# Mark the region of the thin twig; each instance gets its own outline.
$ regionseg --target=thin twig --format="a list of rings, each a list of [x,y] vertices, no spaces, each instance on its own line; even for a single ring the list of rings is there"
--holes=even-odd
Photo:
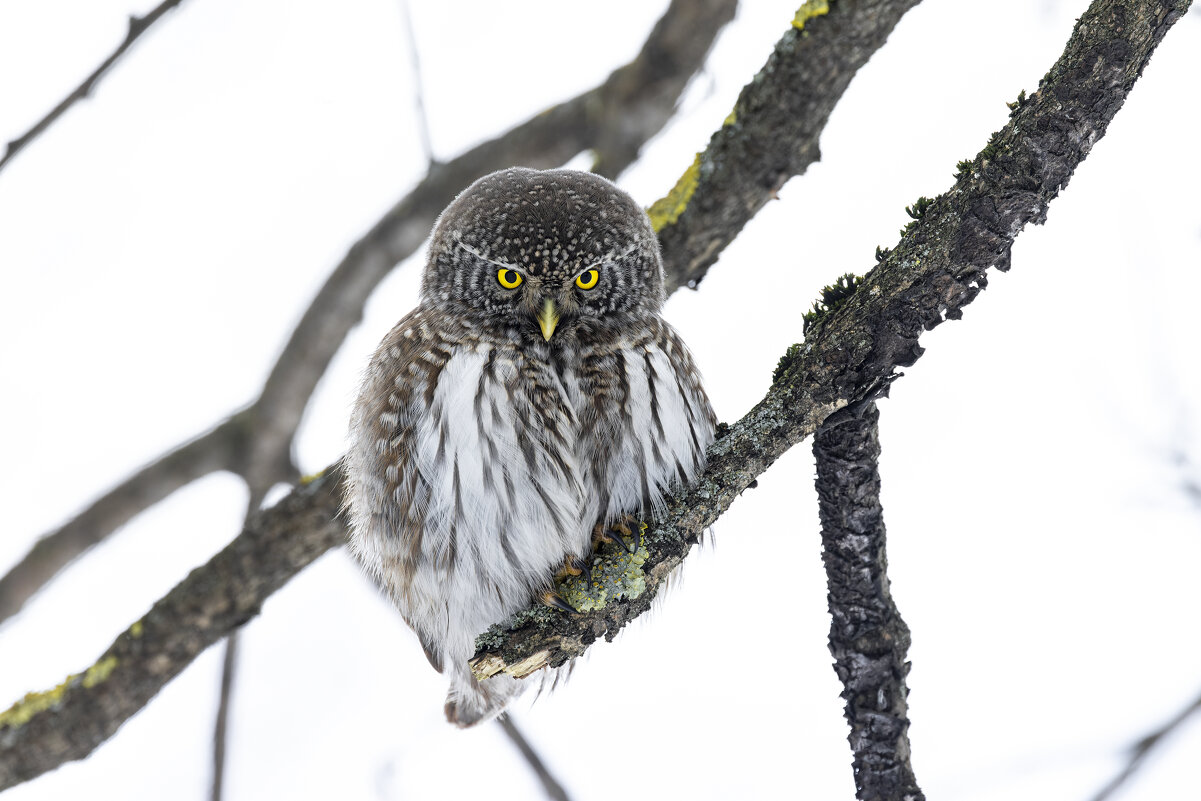
[[[432,147],[432,140],[427,112],[424,101],[424,92],[420,56],[417,45],[417,39],[412,18],[409,0],[399,0],[400,7],[405,29],[413,74],[414,98],[417,125],[423,153],[428,172],[432,172],[436,165]]]
[[[844,409],[828,417],[814,437],[821,529],[831,623],[829,648],[835,659],[835,671],[844,688],[857,798],[861,801],[925,801],[911,766],[908,730],[906,676],[910,670],[906,658],[911,636],[891,597],[887,569],[884,520],[880,496],[878,407],[871,400]]]
[[[1142,766],[1147,756],[1195,713],[1201,710],[1201,695],[1164,725],[1140,739],[1131,748],[1128,762],[1118,774],[1112,779],[1093,797],[1091,801],[1106,801],[1130,779]]]
[[[183,0],[166,0],[143,17],[131,16],[129,20],[129,27],[125,38],[113,53],[108,56],[81,84],[24,134],[9,142],[4,154],[0,159],[0,171],[14,157],[47,129],[76,102],[85,99],[111,67],[121,58],[134,42],[167,12],[180,4]]]
[[[226,637],[222,673],[213,742],[213,769],[211,789],[211,801],[222,801],[224,789],[228,720],[237,661],[238,644],[240,633],[236,629]]]
[[[510,740],[518,749],[540,781],[548,797],[554,801],[570,801],[570,797],[564,788],[549,771],[536,751],[513,721],[507,712],[498,717],[497,721]]]

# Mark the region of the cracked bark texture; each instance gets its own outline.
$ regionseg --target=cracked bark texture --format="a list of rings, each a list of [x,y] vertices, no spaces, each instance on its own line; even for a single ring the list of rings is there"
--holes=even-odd
[[[738,423],[721,429],[704,475],[654,520],[644,539],[651,555],[644,565],[647,591],[597,611],[569,618],[545,609],[531,609],[482,635],[476,663],[523,676],[541,664],[559,665],[580,654],[599,637],[611,639],[622,626],[647,609],[663,578],[677,566],[699,536],[776,457],[814,431],[834,411],[880,392],[896,377],[895,368],[912,364],[921,354],[917,335],[960,313],[982,288],[988,267],[1008,268],[1009,247],[1026,222],[1041,222],[1047,206],[1103,133],[1160,40],[1189,5],[1188,0],[1097,0],[1079,20],[1065,51],[1039,87],[947,193],[937,199],[846,303],[813,326],[805,345],[790,349],[766,397]],[[0,722],[0,789],[90,752],[201,650],[252,616],[265,598],[300,568],[343,539],[345,526],[337,519],[340,473],[332,471],[297,490],[277,506],[255,517],[233,543],[164,597],[139,626],[131,627],[87,673],[73,679],[19,722]]]
[[[861,801],[925,801],[910,763],[906,678],[910,666],[905,659],[911,636],[891,597],[887,573],[886,534],[880,497],[878,407],[870,401],[853,405],[828,417],[816,434],[813,447],[817,469],[816,487],[818,496],[831,623],[829,648],[835,660],[835,671],[844,688],[857,798]]]

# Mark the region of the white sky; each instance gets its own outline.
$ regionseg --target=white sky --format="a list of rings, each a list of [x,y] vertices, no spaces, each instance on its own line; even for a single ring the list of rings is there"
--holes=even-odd
[[[1124,747],[1201,693],[1196,565],[1201,561],[1201,512],[1180,487],[1201,480],[1201,372],[1197,368],[1201,251],[1198,78],[1201,74],[1201,19],[1195,11],[1171,30],[1125,107],[1039,227],[1018,239],[1011,274],[998,275],[963,318],[923,337],[927,352],[882,402],[883,476],[893,592],[912,631],[911,732],[919,784],[934,799],[1086,799],[1119,768]],[[6,515],[0,569],[118,479],[251,399],[303,308],[346,248],[422,175],[409,52],[397,1],[188,0],[141,43],[96,92],[0,174],[0,484]],[[716,548],[693,556],[658,611],[592,652],[565,688],[514,714],[575,798],[854,798],[845,722],[826,643],[828,621],[808,442],[785,457],[719,521]],[[872,266],[875,245],[894,245],[907,203],[948,188],[957,160],[973,156],[1008,115],[1004,102],[1036,87],[1087,4],[1081,0],[925,0],[853,82],[822,138],[823,158],[756,218],[696,292],[676,295],[666,312],[695,350],[720,417],[735,421],[765,392],[778,355],[800,336],[800,316],[824,282]],[[461,733],[442,721],[443,679],[430,670],[414,638],[341,552],[328,555],[269,600],[245,632],[232,726],[228,799],[538,798],[541,789],[496,727]],[[597,82],[635,53],[666,1],[557,2],[413,2],[434,150],[444,159]],[[245,492],[234,477],[215,474],[149,511],[65,573],[0,630],[0,706],[90,664],[122,629],[238,531]],[[5,799],[206,799],[220,650],[212,648],[92,756],[9,792]],[[98,63],[124,35],[124,16],[155,4],[113,0],[50,0],[0,4],[0,139],[16,137]],[[672,124],[620,182],[646,205],[662,194],[701,148],[788,23],[797,0],[746,0]],[[403,265],[378,291],[311,404],[298,446],[302,470],[318,469],[339,454],[358,372],[376,341],[416,300],[418,264]],[[1194,793],[1201,718],[1164,745],[1121,799],[1176,799]]]

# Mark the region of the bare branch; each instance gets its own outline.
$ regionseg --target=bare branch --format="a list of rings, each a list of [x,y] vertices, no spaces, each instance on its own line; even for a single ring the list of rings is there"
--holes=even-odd
[[[823,549],[831,617],[830,650],[835,659],[835,670],[844,688],[857,798],[861,801],[925,801],[910,763],[907,709],[906,656],[911,636],[890,595],[883,516],[880,496],[878,407],[872,401],[855,404],[828,417],[814,437]]]
[[[568,793],[546,767],[537,752],[524,736],[511,718],[509,714],[505,713],[496,720],[510,740],[518,749],[538,778],[544,789],[548,798],[554,801],[571,801]]]
[[[771,200],[790,177],[802,174],[820,157],[818,142],[830,114],[856,73],[883,44],[899,20],[919,0],[842,0],[828,3],[804,3],[790,33],[780,39],[768,61],[752,82],[745,86],[727,120],[679,180],[672,192],[649,210],[659,235],[667,271],[668,291],[682,285],[695,288],[725,248],[759,210]]]
[[[0,171],[13,158],[46,130],[76,102],[87,98],[108,70],[118,61],[140,36],[169,11],[180,4],[183,0],[166,0],[143,17],[130,16],[129,27],[125,38],[113,53],[108,56],[88,77],[45,116],[24,134],[9,142],[3,155],[0,159]]]
[[[272,509],[250,515],[242,534],[203,566],[193,571],[118,638],[93,666],[46,693],[31,693],[0,716],[0,790],[33,777],[66,761],[86,756],[206,648],[259,613],[262,602],[300,570],[330,548],[345,541],[345,526],[337,516],[342,496],[340,468],[335,464],[326,473],[298,488]]]
[[[515,164],[544,167],[558,166],[588,148],[597,151],[599,164],[612,176],[627,166],[643,144],[665,124],[690,76],[699,69],[719,29],[733,17],[737,0],[674,1],[651,33],[640,54],[598,87],[557,106],[448,163],[439,165],[353,246],[312,301],[273,368],[257,401],[201,438],[162,457],[89,506],[66,526],[42,536],[29,555],[0,580],[0,622],[18,611],[28,598],[71,561],[135,515],[183,486],[215,470],[230,469],[255,486],[295,480],[297,472],[290,459],[290,447],[312,392],[350,330],[359,322],[366,299],[393,267],[420,247],[439,213],[465,185],[488,172]]]
[[[504,671],[519,677],[580,655],[601,635],[611,639],[622,626],[648,608],[664,577],[677,567],[699,536],[758,475],[794,444],[812,433],[832,412],[876,394],[922,354],[917,335],[959,314],[983,287],[988,267],[1008,268],[1009,247],[1027,222],[1042,222],[1047,208],[1115,116],[1159,41],[1189,6],[1189,0],[1096,0],[1079,21],[1064,53],[1043,82],[946,194],[938,197],[852,297],[812,328],[809,341],[789,350],[766,397],[738,423],[720,430],[706,470],[695,485],[669,504],[644,535],[643,589],[593,612],[568,617],[544,608],[532,608],[481,635],[474,665],[478,676]],[[336,465],[318,479],[297,489],[275,507],[251,518],[241,536],[164,597],[89,669],[50,692],[31,695],[0,716],[0,790],[87,754],[208,645],[256,614],[260,603],[299,570],[346,536],[339,518],[341,471]]]
[[[1142,766],[1148,755],[1194,714],[1201,710],[1201,696],[1199,696],[1162,726],[1141,738],[1131,747],[1128,761],[1121,771],[1116,775],[1093,797],[1091,801],[1108,801]]]
[[[139,513],[195,480],[218,470],[234,470],[235,458],[244,434],[241,417],[235,416],[198,438],[181,446],[138,471],[57,530],[42,537],[24,558],[0,579],[0,623],[17,612],[30,597],[73,559]]]
[[[226,758],[226,750],[229,712],[232,701],[232,691],[236,672],[239,631],[235,630],[226,637],[216,719],[214,727],[213,750],[213,767],[211,791],[210,795],[211,801],[221,801],[223,796]]]

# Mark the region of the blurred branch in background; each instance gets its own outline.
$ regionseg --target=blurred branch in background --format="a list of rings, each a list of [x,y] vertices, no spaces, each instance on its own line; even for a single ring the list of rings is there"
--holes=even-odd
[[[1154,749],[1168,739],[1171,734],[1180,727],[1194,714],[1201,710],[1201,696],[1199,696],[1161,727],[1141,738],[1129,748],[1129,760],[1121,771],[1093,797],[1091,801],[1109,801],[1143,765],[1146,759]]]
[[[166,0],[143,17],[131,16],[127,33],[124,39],[112,54],[107,57],[87,78],[29,130],[18,138],[9,142],[4,153],[0,158],[0,171],[13,158],[46,130],[76,102],[87,98],[99,82],[113,65],[127,52],[134,42],[168,12],[180,4],[183,0]]]
[[[907,714],[906,657],[911,635],[891,596],[887,571],[886,534],[880,497],[881,483],[878,464],[880,452],[878,406],[870,401],[845,408],[827,418],[815,435],[813,448],[817,469],[816,480],[831,620],[830,647],[839,681],[843,684],[857,798],[863,801],[894,799],[925,801],[911,766]]]
[[[542,168],[558,167],[584,150],[593,149],[611,177],[629,165],[644,143],[670,119],[677,100],[691,76],[699,69],[718,31],[733,17],[737,0],[674,0],[652,31],[638,56],[595,88],[542,113],[434,170],[355,243],[312,301],[270,373],[257,400],[196,439],[169,452],[122,482],[57,530],[47,533],[0,581],[0,622],[8,618],[67,564],[138,514],[191,482],[221,469],[236,473],[253,487],[295,482],[298,473],[291,459],[291,444],[314,389],[350,330],[359,322],[366,299],[394,266],[420,248],[439,213],[461,189],[482,175],[517,163]]]
[[[568,793],[549,771],[536,751],[513,721],[509,713],[504,713],[497,718],[498,723],[506,735],[526,760],[539,779],[548,797],[554,801],[571,801]]]

